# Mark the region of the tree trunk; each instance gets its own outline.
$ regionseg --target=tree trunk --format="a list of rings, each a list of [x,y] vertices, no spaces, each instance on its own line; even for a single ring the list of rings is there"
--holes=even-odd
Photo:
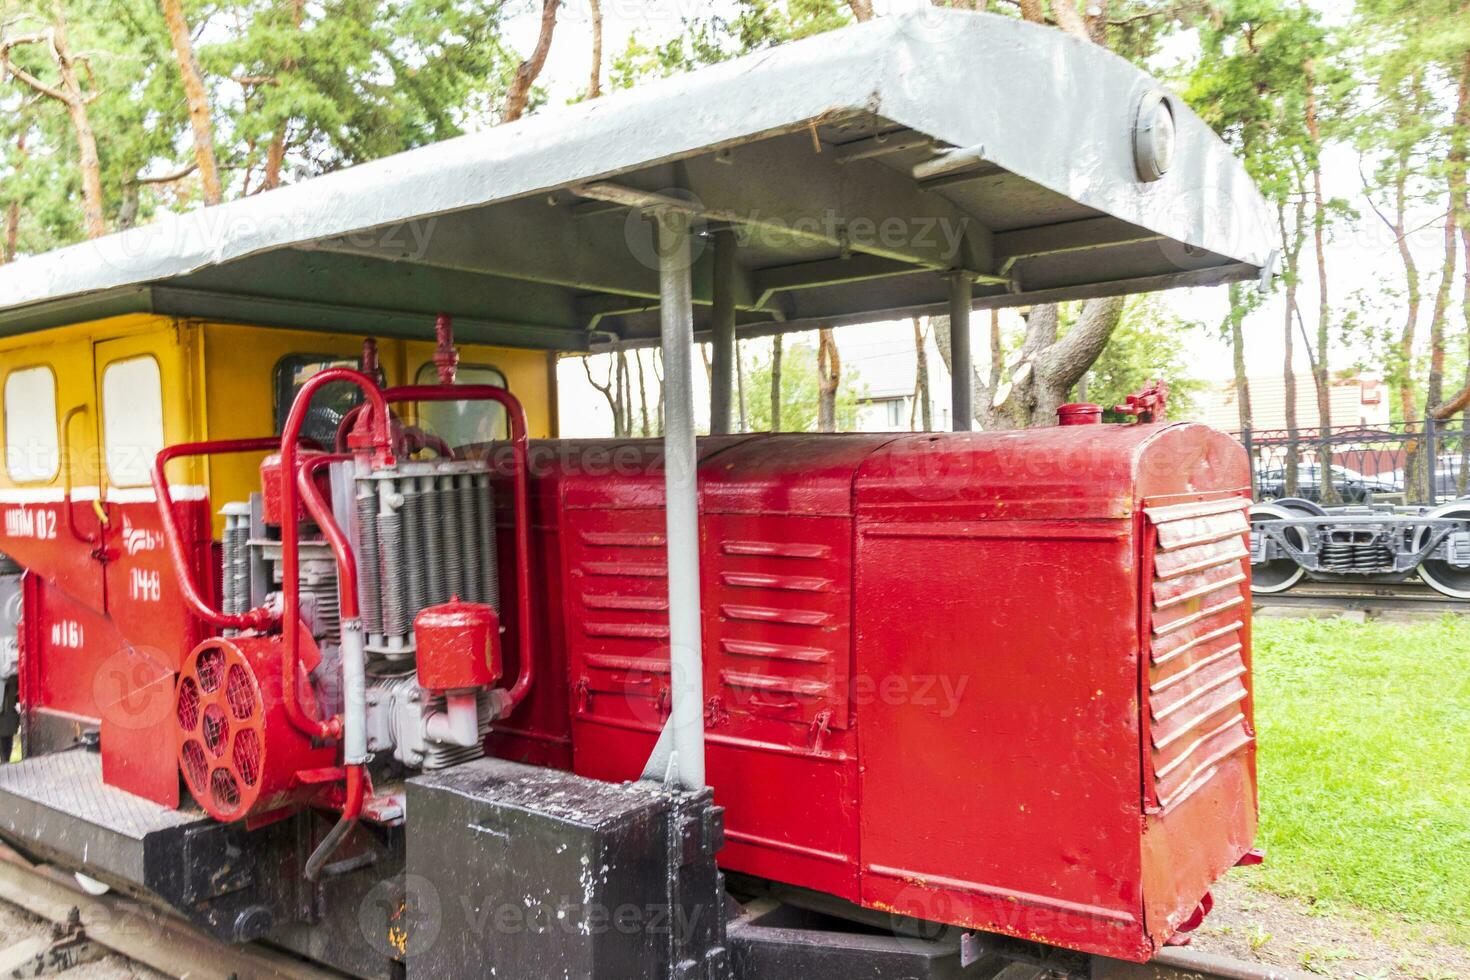
[[[1305,197],[1298,199],[1294,212],[1294,225],[1287,229],[1285,204],[1278,205],[1278,221],[1285,250],[1283,279],[1285,283],[1283,327],[1284,362],[1284,420],[1287,432],[1287,450],[1284,461],[1284,494],[1289,497],[1298,496],[1300,451],[1296,379],[1294,367],[1294,337],[1298,312],[1297,295],[1300,272],[1300,257],[1305,238]]]
[[[267,155],[261,187],[262,192],[280,187],[287,148],[287,141],[289,134],[288,122],[282,121],[278,126],[267,149]],[[291,0],[291,18],[293,27],[299,30],[303,22],[305,0]],[[295,58],[285,58],[282,63],[282,72],[289,72],[296,68]]]
[[[1058,27],[1065,32],[1086,40],[1093,40],[1093,36],[1086,20],[1076,7],[1075,0],[1053,0],[1052,8]]]
[[[770,388],[771,407],[770,418],[771,432],[781,432],[782,400],[782,380],[783,336],[778,333],[773,336]]]
[[[589,0],[589,8],[592,36],[591,71],[588,94],[589,99],[599,98],[602,93],[601,81],[603,56],[603,19],[600,0]]]
[[[222,192],[214,148],[214,136],[209,96],[196,55],[190,30],[182,6],[182,0],[159,0],[180,70],[192,133],[195,159],[198,165],[205,205],[220,204]]]
[[[1429,330],[1430,360],[1426,383],[1426,404],[1432,406],[1440,404],[1443,399],[1443,383],[1446,351],[1445,346],[1446,322],[1449,316],[1449,306],[1452,295],[1458,258],[1459,195],[1453,185],[1448,195],[1449,205],[1445,215],[1442,270],[1432,309]],[[1455,183],[1452,175],[1449,182]]]
[[[982,430],[993,428],[992,396],[1000,384],[1003,357],[998,315],[997,311],[991,311],[991,351],[990,380],[983,378],[972,360],[972,406],[973,420],[979,424]],[[937,315],[929,318],[935,344],[947,374],[953,376],[951,323],[948,315]]]
[[[1461,250],[1464,254],[1462,307],[1464,323],[1470,335],[1470,175],[1469,169],[1470,144],[1470,50],[1463,57],[1459,81],[1453,133],[1449,157],[1451,162],[1449,177],[1450,193],[1458,202]],[[1456,496],[1464,496],[1470,487],[1470,409],[1461,408],[1461,447]],[[1463,393],[1470,403],[1470,359],[1467,358]]]
[[[100,161],[95,134],[92,128],[86,106],[79,102],[70,106],[69,110],[79,147],[78,163],[82,179],[84,216],[87,238],[101,238],[107,231],[104,215]]]
[[[744,368],[741,357],[740,348],[740,341],[738,337],[734,341],[733,353],[737,396],[737,411],[738,431],[744,433],[749,431],[749,422],[745,386]]]
[[[989,382],[986,387],[977,389],[988,392],[992,391],[999,385],[1003,366],[1003,346],[999,310],[992,310],[990,314],[990,351]]]
[[[831,329],[820,329],[819,334],[818,367],[818,432],[836,432],[836,400],[841,378],[841,365],[840,356],[834,341]]]
[[[19,201],[13,201],[7,206],[3,247],[0,247],[0,264],[4,264],[14,261],[17,253],[20,223],[20,205]]]
[[[78,144],[78,164],[82,185],[84,222],[88,238],[98,238],[106,233],[100,163],[96,138],[87,109],[99,93],[84,91],[77,73],[77,64],[69,46],[64,8],[58,0],[53,5],[52,25],[48,32],[6,36],[0,33],[0,78],[8,74],[43,96],[59,103],[66,109]],[[57,69],[60,85],[49,85],[11,61],[10,51],[20,45],[44,45]]]
[[[622,437],[631,437],[633,433],[633,418],[632,385],[631,371],[628,362],[626,349],[620,347],[617,352],[617,374],[619,389],[619,402],[622,409],[622,415],[618,435]]]
[[[1054,305],[1033,308],[1027,322],[1027,334],[1008,387],[1002,385],[994,399],[992,424],[999,429],[1056,425],[1056,411],[1099,356],[1121,321],[1125,303],[1123,296],[1086,301],[1076,322],[1063,338],[1058,339],[1059,311]]]
[[[15,260],[18,250],[19,235],[21,216],[21,207],[19,199],[13,201],[7,206],[6,213],[3,243],[0,243],[0,264],[5,264]],[[27,141],[26,134],[23,130],[16,138],[14,171],[18,177],[23,168],[27,156],[26,149]]]
[[[864,22],[873,19],[874,15],[872,0],[847,0],[847,4],[856,20],[860,22]]]
[[[543,0],[541,23],[536,44],[530,56],[518,65],[506,97],[505,109],[502,115],[502,122],[511,122],[523,117],[529,101],[532,87],[543,69],[549,52],[556,24],[556,16],[561,0]]]
[[[652,349],[651,359],[655,377],[658,382],[658,394],[655,419],[655,435],[661,438],[664,434],[665,424],[665,395],[664,378],[662,370],[662,360],[663,356],[661,347],[656,347]]]
[[[1227,314],[1228,334],[1232,352],[1234,388],[1237,406],[1239,431],[1243,433],[1253,428],[1253,417],[1243,337],[1243,322],[1247,312],[1247,305],[1243,294],[1246,287],[1239,283],[1229,285],[1230,308]]]
[[[590,385],[602,394],[608,404],[613,417],[615,436],[619,427],[620,406],[614,392],[613,364],[609,363],[608,376],[606,383],[600,383],[594,379],[590,368],[591,356],[582,356],[581,359],[587,379]]]
[[[1421,283],[1416,261],[1409,244],[1406,226],[1407,194],[1406,186],[1409,172],[1409,163],[1406,151],[1400,155],[1395,182],[1395,216],[1390,225],[1404,270],[1406,293],[1405,321],[1400,334],[1398,349],[1400,376],[1397,381],[1401,416],[1405,422],[1416,419],[1418,414],[1416,393],[1413,378],[1414,343],[1422,299]]]
[[[920,318],[914,317],[912,321],[916,359],[916,375],[915,398],[918,417],[922,424],[922,431],[932,431],[933,427],[928,366],[925,350],[925,332]],[[915,413],[911,412],[910,428],[912,429]]]
[[[650,437],[651,433],[645,377],[641,356],[641,350],[634,350],[637,371],[639,402],[641,416],[640,425],[640,435],[645,438]]]
[[[1325,504],[1339,503],[1340,499],[1334,485],[1330,436],[1332,422],[1330,396],[1329,355],[1329,329],[1330,311],[1327,267],[1324,247],[1326,217],[1320,158],[1322,143],[1317,112],[1316,82],[1309,64],[1306,106],[1306,123],[1312,146],[1311,168],[1313,208],[1313,236],[1319,292],[1316,356],[1313,370],[1316,383],[1319,420],[1319,467],[1320,501]]]

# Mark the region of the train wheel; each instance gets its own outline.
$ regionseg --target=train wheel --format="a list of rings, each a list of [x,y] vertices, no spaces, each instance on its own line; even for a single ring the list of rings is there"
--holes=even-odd
[[[1256,594],[1274,594],[1282,592],[1297,584],[1305,574],[1305,570],[1288,556],[1252,565],[1251,591]],[[1313,515],[1306,507],[1300,508],[1284,506],[1279,502],[1255,504],[1250,511],[1250,521],[1254,524]],[[1305,547],[1305,537],[1299,529],[1288,529],[1285,534],[1299,547]],[[1310,502],[1301,501],[1304,505]]]
[[[1470,567],[1460,568],[1445,560],[1424,560],[1417,570],[1422,580],[1432,588],[1452,598],[1470,599]],[[1450,518],[1470,520],[1470,499],[1462,499],[1442,505],[1425,516],[1432,518]],[[1416,549],[1421,546],[1428,529],[1422,528],[1416,533],[1413,544]]]
[[[1326,516],[1326,510],[1314,501],[1298,497],[1285,497],[1274,500],[1274,504],[1279,507],[1298,512],[1298,516],[1310,516],[1317,517]]]

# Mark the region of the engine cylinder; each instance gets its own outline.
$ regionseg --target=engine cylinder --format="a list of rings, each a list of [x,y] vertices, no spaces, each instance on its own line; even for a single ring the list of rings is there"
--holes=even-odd
[[[305,804],[319,787],[298,782],[298,771],[331,767],[336,760],[333,746],[314,747],[288,720],[280,693],[282,645],[279,637],[238,637],[206,639],[186,658],[177,681],[174,700],[179,764],[192,797],[213,817],[225,823]],[[303,672],[299,689],[307,714],[316,714],[315,700]]]

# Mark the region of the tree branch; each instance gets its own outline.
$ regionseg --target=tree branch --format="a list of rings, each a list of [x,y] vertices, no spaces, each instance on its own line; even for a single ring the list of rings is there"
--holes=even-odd
[[[506,98],[506,105],[501,122],[511,122],[521,118],[529,102],[531,88],[543,69],[553,37],[560,0],[544,0],[539,33],[536,44],[530,56],[518,65]]]
[[[13,48],[24,45],[45,43],[54,50],[54,39],[50,31],[18,35],[0,41],[0,67],[7,73],[44,96],[69,105],[72,101],[64,92],[43,82],[38,78],[15,65],[10,59],[10,54]]]
[[[1049,385],[1061,391],[1066,391],[1076,384],[1101,354],[1121,320],[1125,302],[1124,297],[1109,297],[1089,301],[1084,305],[1078,322],[1057,342],[1051,345],[1037,357],[1037,369],[1045,378]]]
[[[134,176],[132,183],[143,185],[158,185],[172,183],[185,178],[198,169],[198,164],[196,160],[171,173],[154,176]]]

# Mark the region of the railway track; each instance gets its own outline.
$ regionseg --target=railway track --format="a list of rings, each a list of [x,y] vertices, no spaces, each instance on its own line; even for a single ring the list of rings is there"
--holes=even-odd
[[[1470,614],[1470,601],[1452,599],[1423,585],[1413,584],[1392,585],[1366,584],[1355,587],[1341,584],[1305,581],[1283,593],[1252,595],[1255,609],[1298,609],[1305,612],[1316,609],[1336,611],[1360,611],[1372,617],[1386,611],[1422,614],[1427,617],[1436,617],[1445,613]]]
[[[154,907],[111,893],[95,897],[81,890],[72,877],[45,866],[34,866],[11,850],[0,845],[0,900],[18,907],[42,919],[64,926],[77,910],[86,940],[167,976],[195,980],[249,980],[275,978],[298,980],[341,980],[341,975],[262,945],[228,946],[217,942],[189,924]],[[29,970],[14,975],[35,976],[38,972]]]
[[[112,893],[95,896],[81,890],[70,876],[49,867],[33,865],[0,844],[0,899],[57,925],[79,922],[85,940],[165,975],[192,980],[254,980],[261,977],[288,980],[340,980],[344,976],[263,945],[232,946],[219,943],[185,921],[146,904]],[[1088,980],[1307,980],[1307,974],[1175,947],[1166,950],[1149,963],[1139,964],[1092,956]],[[1015,964],[998,974],[996,980],[1016,980],[1057,975]],[[29,971],[15,975],[39,975]]]

